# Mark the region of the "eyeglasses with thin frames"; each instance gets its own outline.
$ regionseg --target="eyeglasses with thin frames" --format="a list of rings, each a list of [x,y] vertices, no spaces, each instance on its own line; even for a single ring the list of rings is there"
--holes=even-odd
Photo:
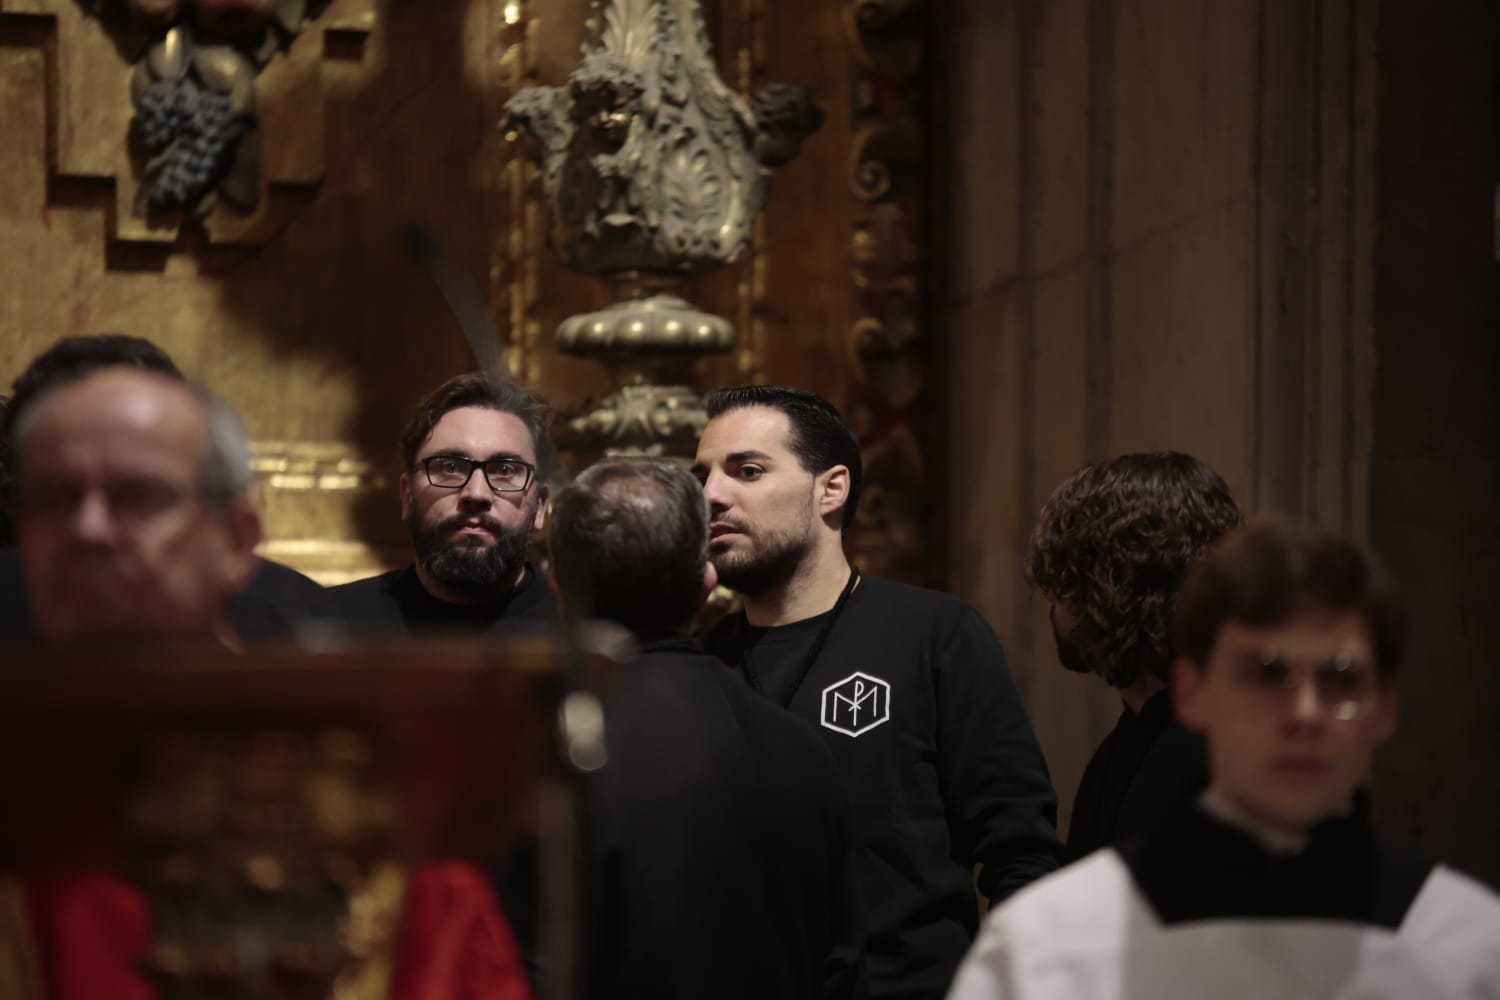
[[[500,493],[525,491],[535,478],[536,466],[516,458],[499,458],[481,461],[462,456],[440,455],[421,460],[428,482],[433,486],[445,489],[462,489],[468,484],[475,470],[482,468],[486,482],[493,491]]]
[[[1337,721],[1351,721],[1364,715],[1374,704],[1378,688],[1378,681],[1371,667],[1349,654],[1341,653],[1321,663],[1296,665],[1274,650],[1265,650],[1247,657],[1235,670],[1233,676],[1238,686],[1272,708],[1284,709],[1309,681],[1321,706]]]

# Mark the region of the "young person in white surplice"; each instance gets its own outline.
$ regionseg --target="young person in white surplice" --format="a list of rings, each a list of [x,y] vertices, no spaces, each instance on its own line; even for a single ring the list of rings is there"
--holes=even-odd
[[[1190,571],[1179,597],[1175,625],[1174,697],[1181,720],[1206,738],[1211,778],[1196,802],[1137,840],[1100,851],[1025,890],[990,915],[948,994],[953,1000],[1211,998],[1443,1000],[1500,996],[1500,897],[1453,870],[1425,863],[1386,846],[1372,831],[1363,784],[1375,750],[1395,729],[1398,712],[1395,672],[1404,644],[1404,616],[1383,570],[1361,549],[1304,526],[1264,522],[1233,534]]]

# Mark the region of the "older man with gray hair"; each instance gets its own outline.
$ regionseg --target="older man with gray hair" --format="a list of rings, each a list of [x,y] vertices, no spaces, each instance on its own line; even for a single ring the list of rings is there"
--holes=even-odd
[[[15,513],[25,579],[38,635],[53,640],[87,635],[213,637],[234,645],[238,641],[225,610],[228,600],[241,591],[257,567],[254,550],[262,535],[261,519],[250,499],[249,449],[244,430],[232,412],[210,392],[155,372],[112,366],[59,386],[31,404],[15,428]]]
[[[14,501],[23,569],[38,638],[55,642],[100,637],[127,641],[161,639],[213,640],[239,646],[227,607],[259,567],[253,551],[262,534],[261,520],[250,498],[249,448],[244,429],[231,410],[212,393],[167,374],[119,365],[102,368],[48,389],[27,406],[14,427],[15,478]],[[465,865],[433,864],[414,869],[407,885],[393,994],[400,997],[448,995],[462,968],[472,995],[517,1000],[528,995],[519,956],[483,877]],[[90,872],[29,885],[30,931],[52,996],[58,1000],[149,997],[154,993],[139,971],[140,952],[149,938],[147,904],[135,890],[108,873]]]

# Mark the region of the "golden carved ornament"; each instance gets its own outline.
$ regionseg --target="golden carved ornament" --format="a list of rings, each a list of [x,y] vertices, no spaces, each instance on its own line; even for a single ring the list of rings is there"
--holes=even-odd
[[[580,461],[619,451],[677,454],[688,452],[705,418],[686,377],[687,364],[696,357],[730,351],[735,341],[730,321],[693,307],[676,292],[686,277],[722,268],[736,259],[754,238],[756,219],[769,198],[771,169],[794,158],[803,139],[821,124],[822,115],[801,88],[770,84],[748,102],[721,80],[713,60],[698,0],[603,0],[592,5],[590,45],[564,87],[529,87],[508,100],[502,127],[524,141],[527,155],[539,165],[537,181],[551,246],[568,268],[603,278],[610,285],[611,303],[606,309],[567,319],[557,331],[562,350],[599,358],[611,371],[617,391],[568,425]]]

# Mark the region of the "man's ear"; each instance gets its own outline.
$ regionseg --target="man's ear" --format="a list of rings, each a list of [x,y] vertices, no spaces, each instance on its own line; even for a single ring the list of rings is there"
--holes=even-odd
[[[1173,660],[1171,671],[1172,680],[1171,687],[1175,711],[1178,718],[1186,728],[1199,732],[1203,729],[1202,683],[1203,679],[1200,668],[1185,658],[1179,657]]]
[[[405,520],[412,503],[412,490],[409,472],[403,472],[399,479],[399,495],[401,507],[400,513],[403,520]]]
[[[819,475],[816,482],[818,514],[823,517],[839,512],[842,519],[842,511],[849,498],[851,483],[850,469],[842,464],[833,466]]]
[[[254,551],[263,538],[263,524],[258,510],[249,501],[239,501],[230,505],[223,515],[223,524],[225,532],[225,545],[221,575],[226,591],[231,594],[237,594],[243,591],[259,566],[259,560]]]
[[[709,596],[718,583],[717,569],[711,561],[706,561],[703,576],[703,583],[699,607],[701,608],[706,603]]]
[[[532,532],[541,532],[544,526],[550,498],[550,487],[545,483],[538,485],[538,502],[537,509],[532,522]]]

